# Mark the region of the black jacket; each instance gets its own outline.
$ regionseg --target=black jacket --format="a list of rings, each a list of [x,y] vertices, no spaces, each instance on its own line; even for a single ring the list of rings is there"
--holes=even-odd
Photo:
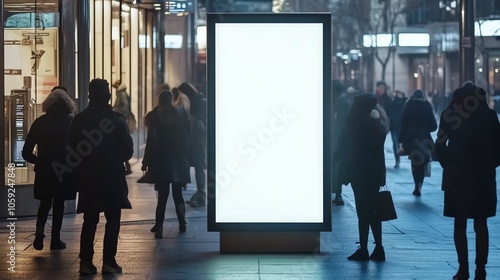
[[[124,162],[129,160],[133,154],[133,142],[126,125],[119,113],[114,112],[109,104],[95,104],[91,102],[85,110],[75,116],[70,128],[70,144],[72,153],[70,165],[76,166],[79,197],[77,212],[97,211],[101,212],[107,209],[132,208],[128,198],[128,187],[125,176],[125,169]]]

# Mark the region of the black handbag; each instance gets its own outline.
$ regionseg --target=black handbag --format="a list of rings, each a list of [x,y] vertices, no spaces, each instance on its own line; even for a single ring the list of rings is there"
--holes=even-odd
[[[375,206],[375,213],[378,219],[382,221],[386,221],[390,220],[397,219],[397,215],[393,201],[391,193],[385,186],[384,189],[380,190],[377,195],[376,197]]]
[[[152,184],[154,184],[155,183],[150,171],[149,170],[147,171],[143,171],[143,173],[142,177],[137,180],[137,183]]]

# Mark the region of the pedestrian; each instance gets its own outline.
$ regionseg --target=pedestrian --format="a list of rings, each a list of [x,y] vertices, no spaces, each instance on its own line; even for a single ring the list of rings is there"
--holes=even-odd
[[[206,203],[205,176],[206,162],[206,100],[202,93],[198,92],[194,86],[186,82],[184,82],[178,87],[179,91],[187,95],[190,101],[190,113],[189,117],[190,127],[190,132],[188,148],[188,159],[190,166],[194,166],[197,191],[195,193],[186,203],[193,207],[204,207]]]
[[[411,162],[411,167],[414,183],[414,191],[411,193],[416,196],[420,196],[425,173],[426,165],[431,163],[431,152],[433,149],[433,141],[430,133],[437,129],[437,125],[431,104],[425,98],[424,93],[420,90],[415,90],[413,94],[404,107],[402,115],[400,132],[399,137],[399,153],[403,155],[408,155]]]
[[[42,110],[45,114],[37,118],[33,123],[26,138],[22,153],[23,158],[27,161],[35,165],[34,198],[41,201],[38,209],[35,236],[33,247],[37,250],[43,250],[44,229],[50,209],[52,208],[52,225],[50,249],[65,249],[67,244],[60,240],[60,233],[62,226],[65,200],[74,200],[76,197],[76,188],[74,172],[70,172],[61,174],[59,165],[63,163],[68,154],[66,149],[68,142],[70,124],[77,106],[62,86],[58,86],[51,91],[42,103]],[[35,146],[37,146],[36,153],[34,153]]]
[[[496,168],[500,163],[500,125],[496,112],[488,107],[486,92],[481,88],[475,86],[471,83],[467,83],[454,92],[452,102],[441,114],[438,137],[435,142],[436,154],[443,169],[442,188],[444,192],[444,216],[454,218],[454,242],[458,258],[459,268],[453,279],[469,279],[468,249],[466,232],[467,228],[467,219],[473,219],[474,223],[476,256],[475,261],[475,280],[486,279],[486,267],[488,256],[489,237],[487,219],[496,215],[497,196],[496,183]]]
[[[349,87],[346,92],[343,92],[343,86],[339,80],[333,80],[333,96],[338,98],[334,99],[333,110],[333,116],[332,151],[335,151],[335,149],[338,144],[341,132],[345,126],[347,118],[355,96],[360,93],[352,87]],[[332,201],[333,205],[341,206],[345,204],[342,198],[342,185],[339,179],[340,178],[339,169],[339,161],[334,159],[332,163],[333,163],[332,175],[333,179],[332,192],[335,192],[335,197]]]
[[[377,103],[387,112],[391,103],[391,99],[388,94],[387,91],[387,87],[386,83],[382,81],[378,81],[376,84],[376,90],[375,95],[377,99]]]
[[[121,209],[131,209],[131,205],[128,199],[128,187],[126,179],[126,170],[123,163],[129,160],[133,153],[133,143],[126,124],[119,113],[115,112],[109,104],[111,96],[109,84],[106,80],[97,78],[92,80],[89,84],[89,104],[85,110],[75,116],[70,127],[70,146],[72,153],[67,166],[76,166],[79,197],[77,208],[77,213],[83,213],[83,222],[80,241],[80,274],[85,275],[94,274],[98,271],[93,264],[94,246],[94,240],[100,213],[104,212],[106,220],[103,249],[103,258],[102,273],[121,273],[122,269],[117,263],[115,257],[117,252],[118,238],[120,230]]]
[[[385,252],[382,243],[382,224],[375,214],[375,203],[374,199],[379,191],[380,187],[385,185],[386,179],[386,174],[384,154],[384,145],[386,133],[378,111],[374,109],[377,103],[375,96],[371,94],[361,94],[355,98],[344,129],[334,155],[340,162],[342,173],[341,183],[346,185],[350,183],[354,193],[355,205],[358,218],[358,228],[360,243],[360,247],[355,253],[348,257],[348,260],[364,261],[369,259],[380,261],[385,261]],[[374,238],[375,248],[370,256],[368,252],[368,237],[370,227]]]
[[[127,92],[127,86],[121,83],[121,80],[116,80],[112,85],[116,90],[116,98],[113,106],[113,110],[121,114],[127,123],[128,127],[130,133],[135,133],[137,124],[136,121],[135,116],[131,110],[131,106],[130,102],[131,100],[129,95]],[[127,176],[132,173],[131,167],[129,161],[125,161],[126,171]]]
[[[391,101],[388,112],[387,111],[390,122],[390,127],[389,125],[393,146],[393,151],[395,159],[395,164],[394,168],[400,168],[399,140],[399,136],[401,128],[401,122],[403,111],[404,106],[407,100],[404,93],[398,90],[396,90],[395,98]]]
[[[189,126],[188,115],[183,106],[177,106],[172,104],[173,97],[171,91],[165,90],[158,95],[158,102],[156,107],[145,116],[145,124],[148,130],[146,146],[141,169],[150,173],[154,184],[155,189],[158,193],[156,212],[156,222],[151,231],[155,233],[155,238],[162,238],[164,220],[167,200],[169,195],[170,184],[172,186],[172,192],[177,216],[179,224],[179,231],[182,233],[186,231],[185,210],[185,205],[182,193],[182,188],[185,184],[190,182],[190,173],[187,158],[187,141],[189,133]]]

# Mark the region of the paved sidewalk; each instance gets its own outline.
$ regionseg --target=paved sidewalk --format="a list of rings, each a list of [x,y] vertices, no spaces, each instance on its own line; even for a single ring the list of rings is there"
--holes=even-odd
[[[35,217],[27,218],[17,221],[16,235],[15,272],[8,271],[9,249],[8,239],[9,233],[5,221],[0,221],[0,260],[1,268],[0,279],[152,279],[370,279],[451,279],[458,267],[452,238],[453,220],[442,216],[443,194],[440,189],[441,169],[436,161],[432,165],[432,177],[425,179],[421,197],[417,198],[411,195],[413,187],[409,161],[404,158],[398,171],[392,168],[394,164],[389,136],[386,143],[387,185],[393,195],[399,219],[383,223],[383,235],[387,262],[355,262],[345,259],[357,249],[357,221],[351,187],[344,187],[345,206],[332,206],[333,232],[322,232],[320,252],[313,254],[219,254],[219,233],[206,232],[206,208],[187,208],[187,232],[179,235],[172,199],[169,198],[163,239],[155,239],[149,230],[153,223],[156,195],[152,187],[133,183],[140,175],[139,165],[134,165],[135,171],[129,178],[130,193],[133,209],[123,211],[121,231],[117,259],[118,263],[123,266],[123,274],[79,277],[79,237],[82,221],[82,215],[66,214],[63,223],[62,240],[67,243],[67,250],[49,250],[50,238],[45,239],[45,248],[41,251],[34,250],[32,244],[34,237]],[[489,219],[490,239],[490,255],[487,267],[488,279],[500,279],[500,221],[498,217]],[[96,238],[94,263],[100,272],[104,223],[102,217]],[[470,253],[471,274],[474,274],[474,236],[471,221],[468,228]],[[185,200],[189,198],[197,188],[191,183],[184,193]],[[51,221],[49,218],[46,234],[49,238]],[[370,240],[370,249],[374,248]]]

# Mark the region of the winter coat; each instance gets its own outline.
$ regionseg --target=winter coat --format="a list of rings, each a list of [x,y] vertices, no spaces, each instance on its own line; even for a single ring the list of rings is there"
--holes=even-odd
[[[402,115],[399,138],[399,142],[403,145],[404,154],[409,156],[414,164],[423,164],[428,163],[431,159],[431,151],[433,148],[433,141],[430,133],[437,129],[437,124],[433,112],[432,106],[425,98],[421,97],[412,96],[409,101],[405,104]]]
[[[436,154],[443,170],[442,188],[445,192],[444,215],[450,217],[473,218],[483,218],[495,216],[497,203],[496,176],[495,168],[500,164],[500,125],[496,113],[487,106],[486,102],[481,102],[480,107],[464,107],[464,100],[457,100],[455,94],[452,102],[456,102],[464,108],[474,108],[470,110],[466,110],[466,114],[456,111],[456,107],[450,106],[441,114],[438,137],[435,142]],[[456,91],[470,95],[474,94],[474,89],[461,88]]]
[[[125,84],[121,84],[116,90],[116,98],[113,106],[113,110],[123,115],[124,115],[127,119],[130,114],[130,105],[129,96],[127,93],[127,87]]]
[[[34,198],[40,200],[44,200],[53,198],[71,200],[76,199],[75,172],[70,168],[66,162],[68,155],[67,147],[69,138],[69,131],[72,118],[70,114],[75,109],[75,105],[67,94],[50,93],[42,104],[42,108],[46,113],[35,120],[32,125],[26,138],[22,153],[23,158],[29,162],[35,164]],[[36,144],[37,150],[36,156],[33,152]]]
[[[177,88],[182,92],[186,94],[190,101],[190,114],[189,118],[190,126],[190,134],[188,148],[188,159],[190,166],[199,166],[206,167],[206,145],[207,141],[206,120],[206,99],[203,94],[199,93],[194,86],[187,83],[183,83]]]
[[[133,156],[133,142],[126,125],[119,113],[113,111],[110,105],[90,102],[87,108],[75,116],[70,128],[71,165],[76,166],[79,197],[77,212],[101,212],[111,209],[130,209],[131,205],[128,199],[128,187],[126,179],[124,162],[128,161]]]
[[[407,100],[407,98],[406,97],[400,98],[396,97],[395,99],[391,101],[387,114],[390,119],[390,130],[393,131],[400,131],[401,123],[403,112],[404,107]]]
[[[376,105],[376,100],[374,96],[370,94],[363,94],[355,97],[353,106],[349,114],[346,126],[341,134],[339,143],[334,154],[334,159],[340,162],[339,178],[341,183],[346,185],[350,183],[362,186],[381,186],[385,185],[386,173],[384,151],[384,145],[386,133],[385,128],[381,121],[379,114],[375,113],[376,117],[370,116]]]
[[[190,182],[190,176],[189,167],[187,159],[187,148],[189,133],[189,125],[187,113],[183,107],[168,105],[160,105],[145,116],[145,121],[148,131],[144,157],[142,162],[144,166],[147,166],[149,172],[155,183],[186,183]]]

